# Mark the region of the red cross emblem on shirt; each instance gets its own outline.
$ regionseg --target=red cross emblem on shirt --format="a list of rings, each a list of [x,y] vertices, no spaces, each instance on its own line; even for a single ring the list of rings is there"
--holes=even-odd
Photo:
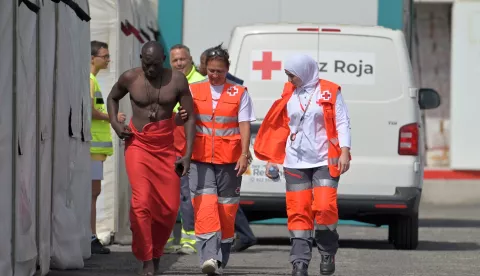
[[[328,101],[329,99],[330,101],[331,95],[329,91],[324,91],[321,96],[322,96],[322,99]]]
[[[227,91],[227,94],[230,96],[236,96],[234,95],[238,94],[238,89],[234,86],[230,87]]]

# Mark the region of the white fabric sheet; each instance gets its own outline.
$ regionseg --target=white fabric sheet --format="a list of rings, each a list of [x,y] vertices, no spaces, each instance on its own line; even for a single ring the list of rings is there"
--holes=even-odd
[[[16,219],[15,230],[15,275],[33,275],[36,269],[37,248],[36,241],[36,146],[37,139],[36,130],[37,111],[36,110],[37,76],[37,15],[30,10],[24,5],[18,6],[17,28],[18,32],[17,41],[17,53],[16,57],[17,61],[16,71],[17,75],[17,88],[16,117],[18,144],[18,150],[16,158],[16,179],[15,183],[16,203],[15,215]]]
[[[116,69],[117,65],[117,45],[119,25],[117,18],[117,0],[105,0],[103,1],[89,0],[92,19],[90,23],[90,32],[91,40],[95,40],[104,42],[108,44],[111,62],[110,60],[109,69],[101,70],[97,76],[98,81],[104,98],[106,100],[111,89],[118,77]],[[103,173],[104,177],[101,188],[102,190],[97,202],[97,225],[96,229],[98,238],[105,244],[109,244],[111,236],[114,231],[114,201],[116,176],[115,175],[115,161],[118,153],[114,148],[114,154],[108,158],[104,163],[104,169]],[[112,137],[115,137],[114,131],[112,129]]]
[[[131,244],[131,234],[129,218],[129,214],[131,190],[125,168],[124,154],[118,156],[116,163],[116,175],[118,180],[116,184],[115,201],[115,242],[121,244]],[[139,54],[135,49],[135,45],[139,43],[137,39],[132,35],[126,36],[118,29],[119,34],[118,41],[118,69],[119,75],[135,66],[138,66]],[[117,1],[118,7],[119,21],[124,22],[127,20],[133,24],[134,20],[133,7],[131,1]],[[120,101],[119,110],[127,115],[127,124],[130,120],[132,114],[130,100],[126,97]],[[124,142],[120,141],[116,143],[116,152],[124,152]]]
[[[76,153],[76,144],[79,139],[69,136],[69,114],[72,109],[72,118],[71,125],[75,136],[79,128],[75,118],[79,115],[73,110],[81,112],[78,95],[80,91],[79,84],[82,78],[88,83],[88,77],[83,75],[79,67],[84,66],[80,62],[78,47],[80,43],[77,24],[89,24],[81,21],[69,7],[61,4],[57,5],[58,11],[57,68],[55,102],[55,139],[53,189],[52,240],[52,267],[63,269],[75,269],[84,267],[82,247],[82,242],[84,235],[84,228],[81,221],[77,215],[75,203],[79,202],[74,198],[73,179],[75,175],[75,156],[70,155]],[[91,189],[90,180],[86,179],[84,183],[84,189]],[[89,214],[90,206],[82,211]],[[83,1],[76,1],[80,6]],[[86,202],[88,199],[83,198]]]
[[[1,101],[0,116],[0,129],[4,130],[0,132],[0,156],[2,156],[0,164],[0,194],[4,195],[0,203],[0,220],[4,223],[0,223],[0,275],[10,276],[13,272],[12,269],[11,256],[12,246],[11,242],[12,234],[12,196],[13,198],[12,183],[13,179],[12,172],[12,165],[15,157],[11,154],[14,149],[12,142],[12,132],[13,126],[12,119],[16,117],[13,116],[13,79],[12,68],[14,68],[13,49],[14,11],[16,5],[16,1],[8,0],[2,3],[0,11],[0,35],[3,39],[0,40],[0,49],[2,49],[3,56],[0,65],[0,97]]]
[[[38,219],[38,229],[39,262],[41,275],[46,275],[50,269],[50,264],[51,207],[52,177],[52,153],[53,131],[53,99],[54,87],[55,49],[56,26],[55,23],[55,4],[51,1],[46,1],[42,7],[39,14],[40,18],[39,45],[40,56],[39,61],[39,114],[40,118],[38,127],[40,132],[39,157],[39,195],[38,210],[39,214]]]
[[[67,188],[67,203],[74,212],[77,223],[77,232],[79,240],[79,245],[84,259],[90,258],[91,254],[91,229],[90,225],[91,191],[90,166],[88,143],[81,140],[82,122],[82,106],[83,102],[89,101],[89,79],[90,57],[90,47],[88,42],[90,41],[89,27],[89,23],[80,20],[74,13],[70,12],[71,22],[71,31],[70,35],[74,34],[76,36],[70,41],[79,41],[69,45],[73,59],[73,68],[71,92],[69,100],[72,113],[71,126],[72,124],[73,136],[69,139],[70,155],[69,153],[70,169],[70,177]],[[84,11],[88,13],[88,4],[86,0],[82,0],[76,2]]]
[[[84,210],[91,210],[91,188],[89,143],[81,142],[81,135],[75,138],[75,146],[76,154],[69,157],[74,160],[74,169],[73,180],[71,188],[73,192],[74,203],[77,219],[81,225],[80,226],[81,246],[83,258],[90,258],[91,254],[91,238],[90,213]],[[81,133],[82,113],[82,105],[84,101],[90,101],[90,89],[89,85],[90,63],[90,47],[89,43],[75,43],[73,52],[77,53],[78,59],[75,66],[76,70],[75,74],[77,77],[78,82],[75,87],[77,96],[72,104],[74,106],[75,116],[79,120],[78,132]],[[74,31],[77,35],[79,41],[86,42],[90,41],[89,23],[82,21],[76,18],[78,24],[74,24]],[[88,0],[81,0],[76,2],[82,9],[88,13]]]

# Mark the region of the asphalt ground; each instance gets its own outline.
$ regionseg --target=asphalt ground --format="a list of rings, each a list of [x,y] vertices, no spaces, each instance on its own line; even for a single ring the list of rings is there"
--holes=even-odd
[[[340,248],[336,258],[336,276],[360,276],[364,275],[387,276],[467,276],[480,275],[480,205],[470,206],[453,206],[449,207],[429,205],[422,205],[420,209],[420,242],[418,248],[412,251],[397,251],[387,241],[388,230],[384,227],[377,228],[356,224],[343,223],[339,226]],[[258,244],[240,253],[232,253],[229,264],[223,275],[291,275],[291,266],[288,262],[289,248],[288,232],[285,225],[251,225],[258,239]],[[47,275],[56,276],[79,276],[136,275],[139,264],[133,256],[129,246],[111,245],[112,254],[106,255],[95,255],[85,262],[85,269],[72,271],[52,271]],[[175,254],[162,256],[162,275],[201,275],[197,255],[183,256]],[[309,269],[309,275],[319,275],[319,254],[315,250]]]

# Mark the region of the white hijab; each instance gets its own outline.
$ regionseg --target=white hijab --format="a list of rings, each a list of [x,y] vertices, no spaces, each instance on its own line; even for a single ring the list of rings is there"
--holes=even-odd
[[[305,54],[296,54],[289,57],[285,63],[284,69],[288,71],[292,74],[300,78],[302,82],[301,88],[305,89],[307,93],[313,93],[316,89],[319,79],[319,72],[317,62],[311,57]]]

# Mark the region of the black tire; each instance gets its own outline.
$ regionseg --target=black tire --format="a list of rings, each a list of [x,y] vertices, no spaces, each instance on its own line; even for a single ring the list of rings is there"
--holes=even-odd
[[[391,223],[388,228],[389,232],[388,230],[388,242],[391,244],[393,244],[395,239],[396,231],[395,233],[396,228],[394,224],[392,223]]]
[[[418,214],[413,214],[410,216],[398,216],[394,222],[389,225],[389,242],[393,244],[396,249],[401,250],[414,250],[417,248],[419,240],[418,236],[419,228],[418,218]]]

